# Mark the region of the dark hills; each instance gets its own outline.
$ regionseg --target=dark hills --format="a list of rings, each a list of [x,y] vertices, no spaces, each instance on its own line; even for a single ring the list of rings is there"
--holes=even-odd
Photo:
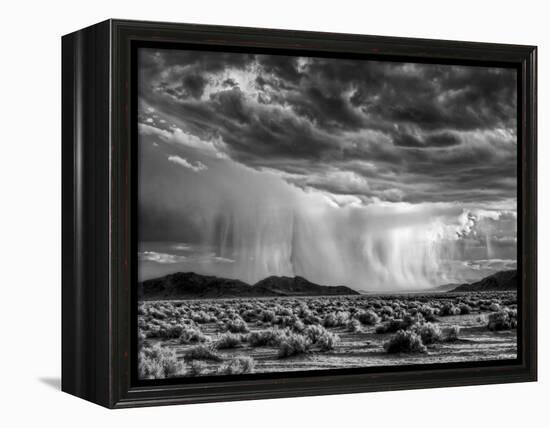
[[[355,295],[359,293],[349,287],[343,286],[326,286],[313,283],[300,276],[293,277],[275,276],[271,276],[256,283],[252,288],[265,290],[268,293],[274,293],[277,295],[288,295],[292,296],[301,295]]]
[[[505,271],[501,271],[486,277],[477,282],[469,284],[463,284],[449,291],[456,292],[468,292],[491,291],[513,291],[517,290],[517,270],[507,270]]]
[[[285,277],[271,276],[260,281],[254,285],[250,285],[242,281],[198,274],[190,272],[172,274],[159,278],[147,280],[138,284],[138,299],[143,300],[171,300],[209,298],[265,297],[286,296],[299,296],[352,295],[360,293],[345,286],[325,286],[313,283],[301,277]]]
[[[157,299],[174,299],[201,298],[211,298],[233,296],[240,296],[249,297],[257,295],[251,290],[251,286],[239,280],[220,278],[213,276],[207,276],[196,274],[192,272],[176,273],[159,278],[147,280],[138,284],[138,298],[146,300]]]

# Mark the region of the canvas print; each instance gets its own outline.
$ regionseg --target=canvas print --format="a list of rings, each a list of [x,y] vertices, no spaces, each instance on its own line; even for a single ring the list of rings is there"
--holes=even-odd
[[[517,359],[517,86],[515,69],[461,65],[157,48],[139,48],[137,65],[138,235],[137,331],[139,379],[158,379],[416,365],[469,363]]]

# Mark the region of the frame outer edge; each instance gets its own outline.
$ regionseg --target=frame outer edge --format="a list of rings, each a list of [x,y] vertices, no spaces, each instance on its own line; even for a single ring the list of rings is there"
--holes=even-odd
[[[95,268],[103,269],[108,266],[107,282],[95,280],[94,308],[85,302],[85,308],[93,309],[97,316],[88,334],[105,337],[96,339],[96,354],[94,358],[94,374],[98,389],[91,401],[113,408],[124,408],[141,406],[258,399],[455,386],[530,381],[536,380],[536,111],[536,47],[489,44],[434,40],[335,34],[246,28],[157,23],[119,20],[111,20],[98,25],[108,34],[107,40],[97,44],[95,53],[108,52],[107,71],[95,69],[96,85],[108,79],[107,92],[108,122],[94,122],[89,125],[108,129],[106,143],[109,148],[108,159],[94,160],[95,166],[108,164],[107,173],[102,169],[102,178],[94,177],[94,182],[109,194],[109,200],[103,212],[97,205],[94,212],[101,217],[108,211],[108,222],[95,229],[107,236],[107,246],[93,248],[100,261],[95,262]],[[168,40],[162,35],[165,30],[177,35],[181,34],[181,42],[188,36],[195,44],[207,39],[209,34],[216,32],[216,43],[223,40],[225,30],[229,47],[239,37],[244,46],[263,46],[285,49],[309,49],[350,51],[338,46],[346,46],[350,49],[384,46],[384,54],[395,55],[407,48],[414,54],[445,58],[477,58],[486,53],[489,57],[526,65],[525,88],[526,140],[524,145],[530,145],[520,159],[532,168],[522,170],[523,177],[533,194],[525,199],[526,221],[532,221],[530,228],[524,229],[526,241],[525,249],[531,256],[524,269],[530,270],[526,278],[533,277],[524,302],[535,309],[524,324],[530,328],[525,341],[529,348],[523,365],[514,368],[506,367],[497,372],[478,369],[447,374],[443,371],[425,370],[423,376],[402,374],[398,376],[382,373],[364,377],[354,382],[331,383],[326,380],[294,381],[279,380],[271,383],[257,383],[235,382],[232,386],[216,384],[185,387],[167,387],[133,388],[129,379],[128,319],[131,309],[126,301],[129,291],[128,251],[129,239],[124,222],[127,217],[128,197],[127,181],[131,167],[129,154],[123,151],[129,148],[128,109],[129,90],[127,77],[124,73],[130,65],[127,49],[124,44],[135,38],[149,40]],[[66,279],[71,279],[71,270],[64,267],[64,292]],[[320,47],[324,37],[334,43],[327,48]],[[290,44],[293,37],[299,39],[297,43],[307,40],[304,45]],[[261,36],[267,37],[269,41],[260,45]],[[63,306],[63,310],[70,316],[77,317]],[[451,49],[457,49],[458,53],[448,56]],[[65,200],[62,214],[70,213],[70,206],[65,212]],[[250,44],[250,39],[259,41],[257,45]],[[64,252],[63,261],[69,260]],[[68,178],[67,189],[72,183]],[[92,103],[86,99],[82,103]]]
[[[110,371],[110,343],[111,339],[109,299],[110,282],[108,277],[109,267],[109,173],[109,123],[110,102],[109,95],[110,77],[108,72],[109,60],[109,37],[107,23],[103,22],[62,37],[62,215],[62,391],[104,406],[111,406],[109,389],[112,382]]]
[[[537,261],[538,257],[538,243],[537,239],[538,229],[537,223],[538,203],[538,196],[537,173],[538,169],[537,160],[538,134],[538,47],[534,46],[530,50],[529,61],[530,68],[527,74],[530,84],[527,90],[527,94],[530,98],[527,128],[531,134],[528,142],[530,150],[530,156],[526,157],[527,166],[530,170],[529,180],[530,188],[529,196],[531,199],[529,206],[529,216],[528,223],[531,228],[528,245],[531,252],[531,263],[527,266],[527,270],[531,277],[531,285],[528,289],[531,294],[528,303],[530,309],[529,342],[530,352],[529,373],[531,380],[536,382],[538,378],[538,269]]]
[[[62,350],[62,378],[61,389],[76,396],[81,389],[80,384],[78,364],[80,360],[78,351],[77,332],[76,289],[78,285],[75,280],[74,236],[75,232],[75,193],[74,180],[76,163],[74,158],[75,154],[75,114],[76,54],[76,36],[72,34],[62,37],[62,190]]]

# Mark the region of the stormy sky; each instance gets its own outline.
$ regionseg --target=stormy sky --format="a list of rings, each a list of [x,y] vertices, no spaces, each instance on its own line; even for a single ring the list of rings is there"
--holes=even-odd
[[[269,275],[303,276],[319,284],[344,285],[368,291],[426,288],[449,282],[473,281],[499,270],[516,267],[517,126],[516,121],[516,70],[499,68],[161,49],[140,49],[138,64],[139,230],[139,267],[141,280],[183,270],[241,279],[251,284]]]

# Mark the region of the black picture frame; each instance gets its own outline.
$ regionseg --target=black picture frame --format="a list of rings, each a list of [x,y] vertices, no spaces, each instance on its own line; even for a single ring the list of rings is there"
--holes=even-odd
[[[232,27],[119,20],[108,20],[62,37],[62,390],[106,407],[113,408],[333,394],[532,381],[537,380],[537,276],[536,67],[536,47],[513,45]],[[518,360],[475,364],[433,365],[305,373],[300,372],[267,376],[227,376],[195,382],[184,382],[180,379],[150,383],[136,381],[135,299],[136,269],[136,172],[135,127],[136,105],[134,52],[137,46],[157,44],[206,47],[211,50],[270,52],[417,61],[431,63],[490,64],[516,68],[518,72],[518,274],[521,283],[518,288]]]

